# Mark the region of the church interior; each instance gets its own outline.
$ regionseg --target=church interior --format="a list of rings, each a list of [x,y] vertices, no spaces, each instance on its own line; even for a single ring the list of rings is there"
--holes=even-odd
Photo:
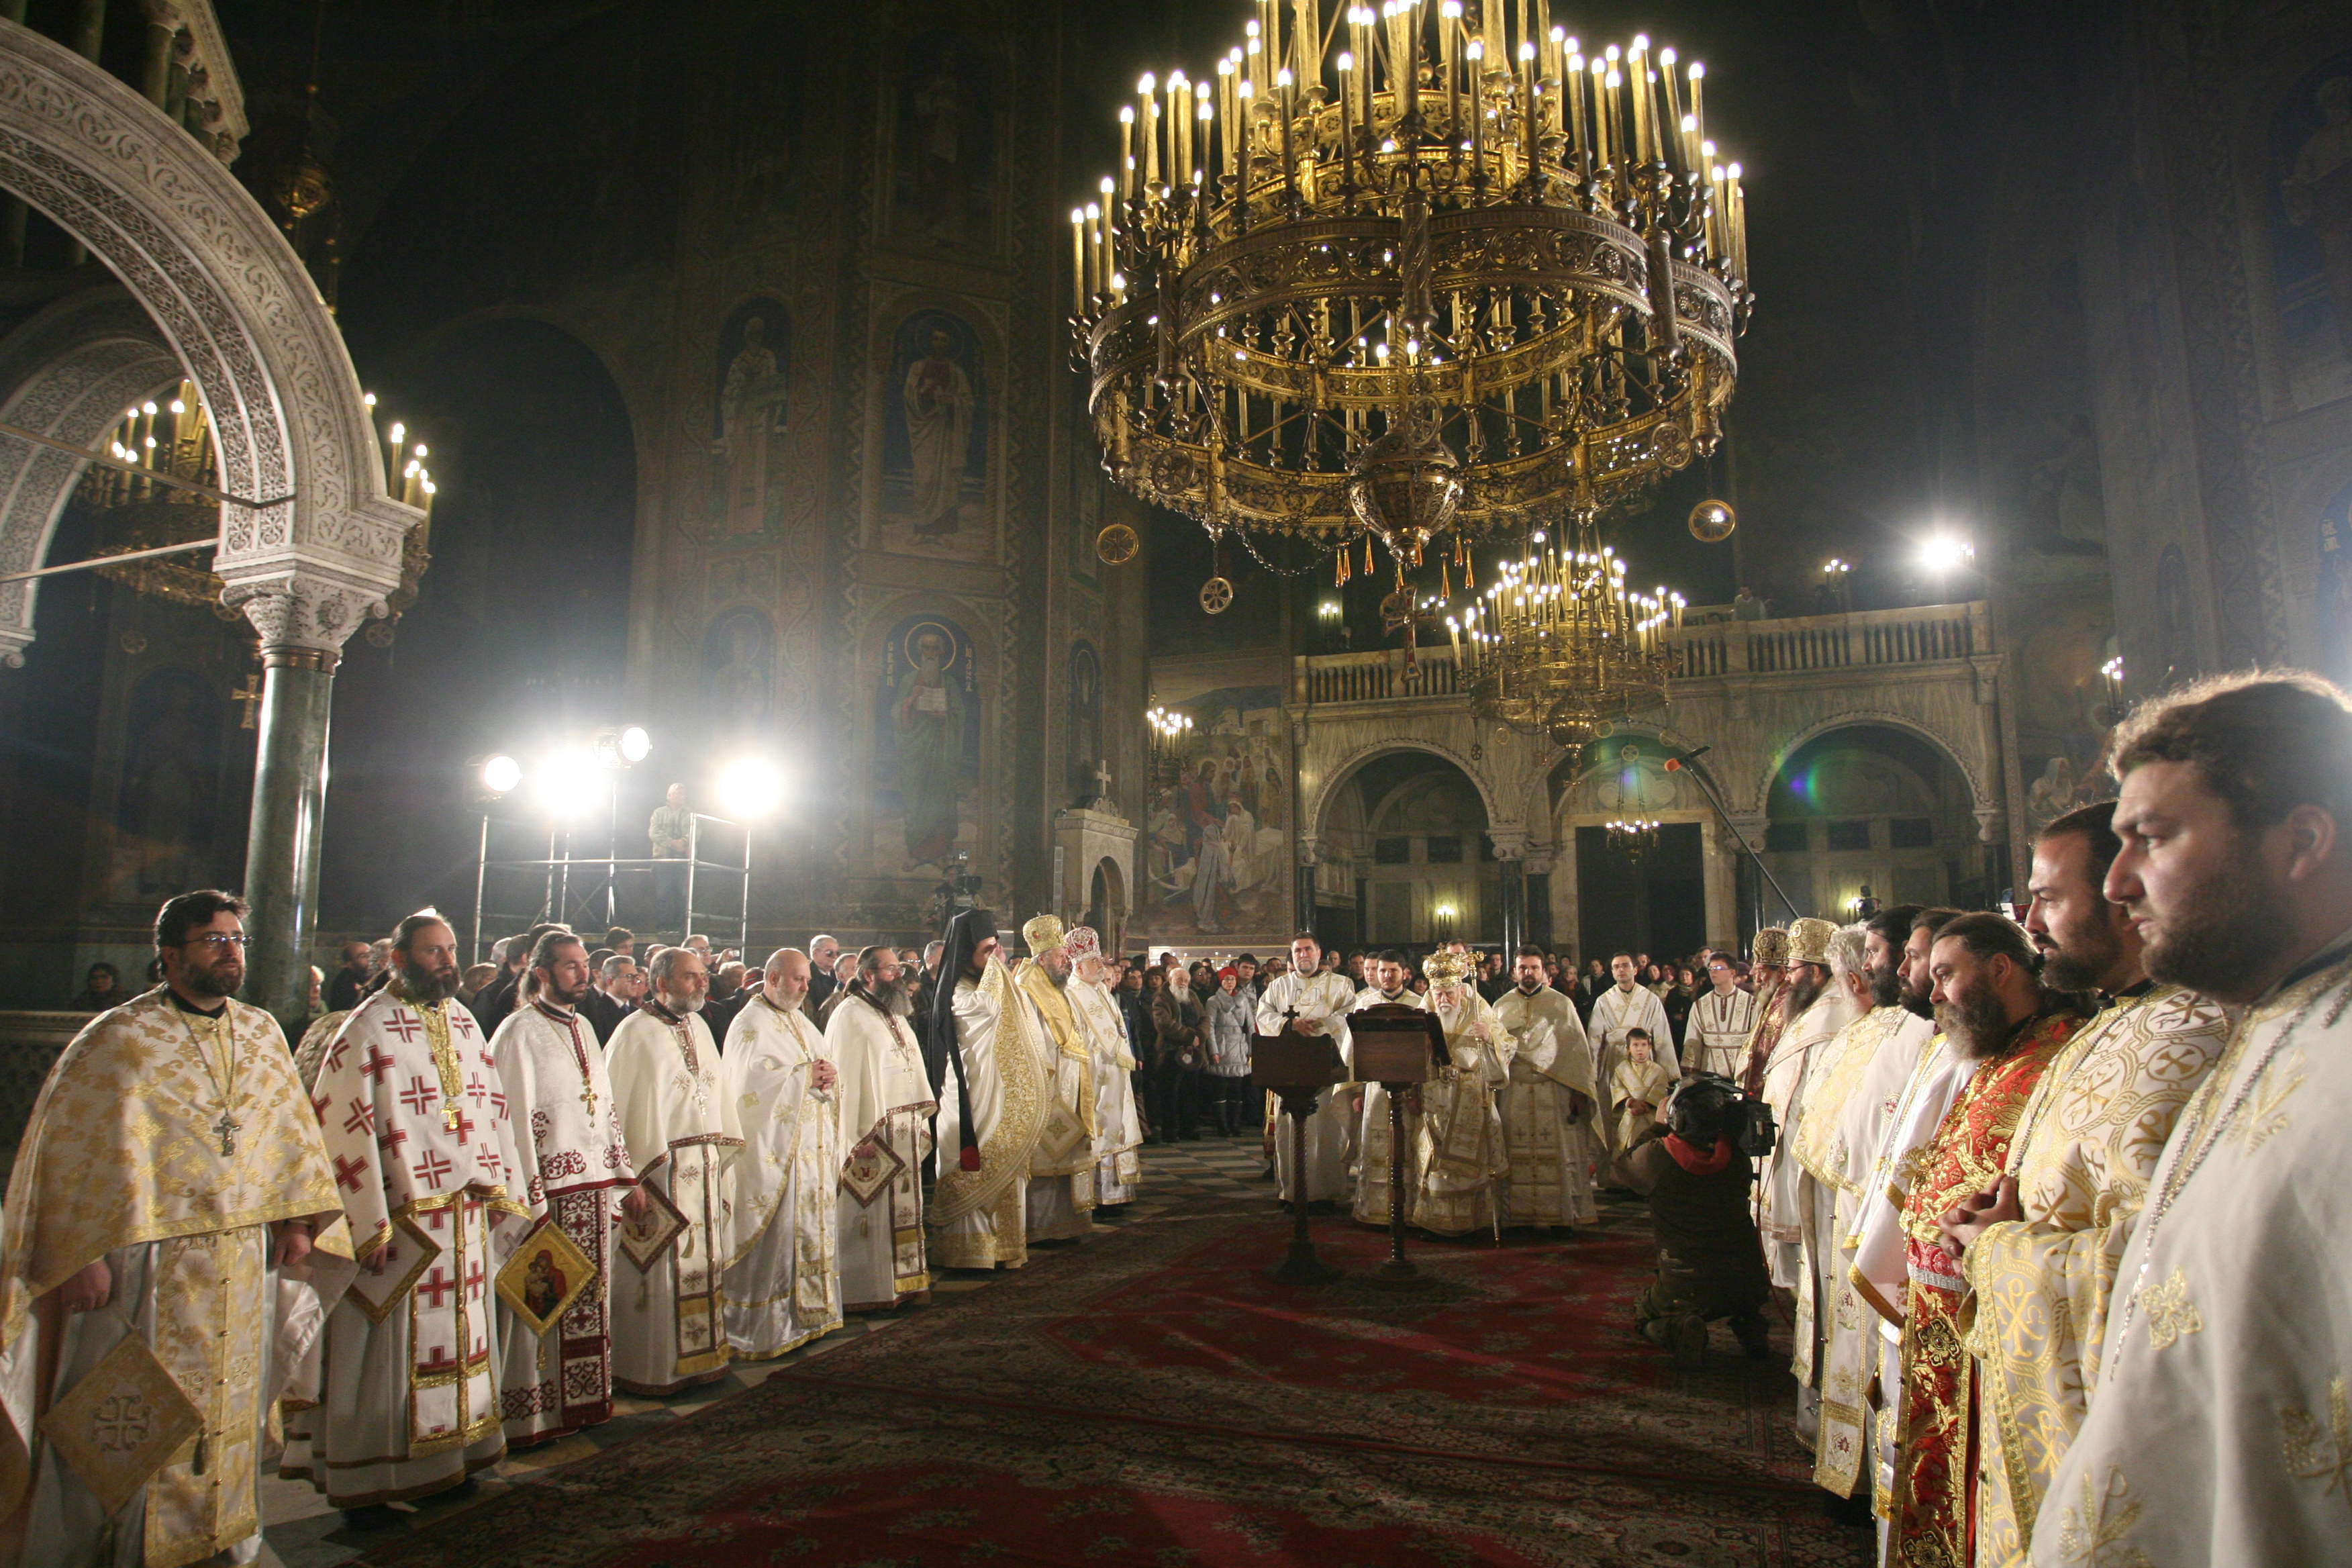
[[[924,951],[979,910],[1027,974],[1076,927],[1172,994],[1205,959],[1197,1038],[1239,958],[1257,1041],[1285,1030],[1262,967],[1302,938],[1376,1005],[1378,955],[1493,954],[1491,1012],[1532,949],[1573,1001],[1587,1219],[1391,1228],[1385,1111],[1350,1109],[1338,1200],[1304,1196],[1307,1122],[1260,1073],[1208,1136],[1145,1140],[1132,1191],[1066,1241],[1043,1236],[1035,1173],[1024,1268],[931,1267],[925,1296],[688,1390],[617,1395],[603,1423],[347,1510],[272,1452],[333,1400],[278,1405],[225,1473],[259,1499],[250,1530],[167,1540],[163,1478],[223,1460],[157,1459],[102,1561],[436,1563],[1931,1563],[1868,1462],[1830,1485],[1813,1300],[1774,1270],[1770,1355],[1668,1356],[1632,1324],[1656,1260],[1648,1205],[1612,1175],[1617,1043],[1575,981],[1622,953],[1695,968],[1673,1021],[1808,923],[1857,932],[1884,910],[2027,912],[2044,830],[2117,796],[2116,741],[2136,708],[2210,675],[2294,668],[2352,685],[2352,10],[2324,1],[1949,0],[903,0],[845,10],[803,1],[6,0],[0,21],[0,1131],[17,1230],[55,1079],[99,1013],[163,986],[158,908],[199,889],[241,894],[246,1003],[302,1041],[351,952],[437,910],[461,968],[524,963],[520,932],[636,933],[636,963],[696,931],[740,1006],[778,950]],[[939,1100],[981,1114],[954,969],[909,1018]],[[958,1154],[944,1115],[898,1179],[945,1205]],[[38,1562],[38,1488],[0,1539]],[[2047,1555],[2028,1518],[2004,1563],[2149,1559]],[[1507,1128],[1521,1068],[1484,1102]]]

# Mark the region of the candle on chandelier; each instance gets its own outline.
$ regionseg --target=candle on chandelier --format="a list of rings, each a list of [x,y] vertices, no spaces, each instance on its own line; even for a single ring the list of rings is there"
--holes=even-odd
[[[1230,55],[1218,62],[1217,97],[1222,131],[1217,146],[1218,159],[1213,175],[1220,176],[1234,174],[1236,168],[1234,133],[1237,123],[1234,109],[1234,60]]]
[[[1281,118],[1281,131],[1283,172],[1286,188],[1295,195],[1297,188],[1297,174],[1295,157],[1294,124],[1295,86],[1293,76],[1286,67],[1277,71],[1276,84],[1278,93],[1278,108]]]
[[[1213,142],[1214,111],[1209,83],[1203,82],[1196,86],[1195,94],[1197,130],[1197,143],[1193,152],[1192,175],[1196,185],[1201,186],[1204,202],[1209,187],[1207,170]]]
[[[1440,49],[1439,68],[1445,85],[1448,146],[1458,155],[1461,147],[1460,85],[1457,69],[1457,57],[1462,10],[1461,0],[1442,0],[1438,26]]]
[[[1570,152],[1580,169],[1588,173],[1591,165],[1586,155],[1588,151],[1584,93],[1585,62],[1580,53],[1572,53],[1567,57],[1562,74],[1562,82],[1569,116]]]
[[[1740,164],[1734,163],[1726,168],[1729,225],[1728,229],[1734,269],[1743,279],[1748,275],[1748,243],[1744,210],[1744,196]]]
[[[1706,141],[1705,134],[1703,100],[1703,86],[1706,71],[1703,62],[1693,60],[1685,73],[1690,94],[1691,145],[1696,148],[1703,148]]]
[[[1139,82],[1140,134],[1144,151],[1143,184],[1148,197],[1160,178],[1159,148],[1159,108],[1156,75],[1147,72]]]
[[[1638,155],[1627,140],[1625,122],[1622,117],[1620,97],[1623,79],[1612,60],[1605,76],[1604,84],[1612,153],[1618,163],[1630,164]]]
[[[1650,162],[1654,156],[1654,129],[1651,122],[1651,97],[1648,86],[1649,72],[1647,56],[1649,41],[1646,35],[1636,34],[1625,56],[1624,73],[1632,101],[1634,158],[1638,162]]]
[[[1592,122],[1592,155],[1596,171],[1612,164],[1613,129],[1609,121],[1609,109],[1604,99],[1608,63],[1604,58],[1596,56],[1590,63]]]
[[[1526,177],[1532,183],[1537,181],[1537,125],[1538,108],[1536,71],[1536,45],[1524,39],[1519,45],[1518,55],[1520,68],[1522,152]]]
[[[1421,18],[1418,13],[1419,0],[1404,0],[1399,6],[1396,37],[1400,47],[1391,62],[1392,73],[1401,73],[1402,80],[1403,116],[1409,121],[1417,121],[1419,114],[1419,79],[1418,61],[1421,46]],[[1418,153],[1416,145],[1409,148],[1409,152]]]
[[[1665,47],[1658,55],[1657,72],[1664,96],[1667,113],[1661,126],[1671,132],[1661,137],[1662,144],[1672,149],[1673,160],[1686,171],[1690,166],[1682,139],[1685,132],[1685,120],[1675,68],[1678,58],[1675,49]]]
[[[1180,189],[1187,181],[1191,166],[1190,147],[1191,93],[1186,77],[1181,69],[1171,73],[1166,84],[1167,100],[1165,110],[1169,137],[1168,182],[1172,193]]]
[[[1133,199],[1137,165],[1133,146],[1136,114],[1133,105],[1122,105],[1119,112],[1120,132],[1120,195],[1127,199]]]
[[[1472,89],[1472,100],[1470,111],[1472,163],[1474,183],[1483,183],[1485,176],[1483,162],[1484,125],[1486,115],[1484,106],[1484,94],[1480,69],[1486,50],[1484,38],[1473,37],[1466,46],[1466,68]]]
[[[1084,316],[1088,277],[1087,252],[1086,217],[1083,210],[1074,208],[1071,214],[1073,227],[1073,292],[1072,306],[1074,314]]]
[[[1354,78],[1355,60],[1351,52],[1343,49],[1337,58],[1336,65],[1339,73],[1343,179],[1346,186],[1352,191],[1355,184],[1353,134],[1355,82]]]

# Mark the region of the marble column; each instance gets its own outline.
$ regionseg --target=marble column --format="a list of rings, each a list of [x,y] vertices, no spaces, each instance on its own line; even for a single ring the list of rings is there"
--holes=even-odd
[[[1503,952],[1507,962],[1526,939],[1527,917],[1525,835],[1494,833],[1489,836],[1493,842],[1500,873],[1500,893]]]
[[[1318,872],[1319,846],[1316,837],[1303,833],[1297,836],[1295,885],[1295,929],[1314,931],[1318,909]]]

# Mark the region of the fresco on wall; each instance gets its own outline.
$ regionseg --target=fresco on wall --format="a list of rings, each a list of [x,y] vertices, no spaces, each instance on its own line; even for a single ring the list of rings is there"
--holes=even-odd
[[[908,42],[900,78],[896,119],[896,156],[891,190],[891,233],[940,248],[972,246],[994,251],[995,119],[993,74],[984,56],[968,41],[950,33],[928,33]]]
[[[1091,799],[1097,792],[1094,768],[1105,756],[1103,735],[1103,674],[1100,659],[1092,643],[1081,638],[1074,643],[1070,651],[1067,689],[1068,710],[1066,760],[1072,798],[1080,801]]]
[[[2352,395],[2352,50],[2320,64],[2288,91],[2273,116],[2270,140],[2273,179],[2271,226],[2273,281],[2289,399],[2303,410]]]
[[[885,639],[876,690],[874,859],[876,870],[888,876],[942,870],[961,846],[968,850],[976,847],[976,835],[969,833],[969,799],[980,778],[982,692],[971,637],[961,626],[946,617],[920,615],[899,620]]]
[[[802,64],[805,52],[800,23],[789,14],[776,14],[731,44],[734,66],[730,154],[731,175],[725,189],[730,237],[740,242],[793,216],[799,204],[794,163],[801,141]]]
[[[771,476],[782,476],[782,443],[786,426],[791,324],[785,307],[771,298],[748,300],[732,312],[722,328],[713,367],[712,444],[718,460],[722,535],[748,535],[780,528],[781,486],[771,486]]]
[[[2331,499],[2319,521],[2317,531],[2317,579],[2314,622],[2318,669],[2340,683],[2352,684],[2352,487],[2348,487]]]
[[[703,657],[706,696],[713,734],[731,736],[751,732],[771,719],[774,639],[770,617],[757,608],[739,607],[716,617],[706,634]]]
[[[125,763],[118,806],[110,897],[124,902],[172,896],[198,886],[210,875],[215,828],[215,798],[224,724],[222,701],[214,685],[195,670],[174,667],[150,671],[131,689],[125,732],[137,739]]]
[[[877,547],[896,552],[976,562],[992,559],[995,535],[988,492],[992,426],[991,395],[976,329],[948,310],[924,310],[908,316],[895,333],[883,386],[883,455]]]
[[[1271,685],[1217,689],[1170,706],[1193,721],[1185,751],[1153,778],[1145,827],[1146,885],[1129,931],[1130,939],[1186,942],[1208,935],[1280,942],[1293,929],[1287,740],[1281,689]]]

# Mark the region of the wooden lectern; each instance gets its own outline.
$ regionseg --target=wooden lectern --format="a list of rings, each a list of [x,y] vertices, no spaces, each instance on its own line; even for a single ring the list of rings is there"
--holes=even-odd
[[[1392,1279],[1413,1279],[1418,1270],[1403,1255],[1405,1202],[1404,1173],[1411,1158],[1405,1147],[1403,1094],[1412,1087],[1436,1078],[1449,1060],[1442,1024],[1434,1013],[1402,1004],[1381,1004],[1349,1016],[1357,1079],[1381,1083],[1387,1095],[1391,1121],[1390,1204],[1391,1256],[1379,1271],[1379,1278]]]
[[[1305,1033],[1297,1028],[1295,1011],[1287,1014],[1280,1034],[1256,1037],[1253,1046],[1251,1084],[1276,1093],[1292,1122],[1292,1163],[1295,1180],[1294,1235],[1289,1253],[1271,1276],[1284,1284],[1315,1284],[1339,1278],[1340,1271],[1318,1258],[1309,1236],[1306,1173],[1306,1121],[1314,1114],[1316,1097],[1329,1086],[1349,1081],[1349,1068],[1335,1042],[1328,1036]]]

